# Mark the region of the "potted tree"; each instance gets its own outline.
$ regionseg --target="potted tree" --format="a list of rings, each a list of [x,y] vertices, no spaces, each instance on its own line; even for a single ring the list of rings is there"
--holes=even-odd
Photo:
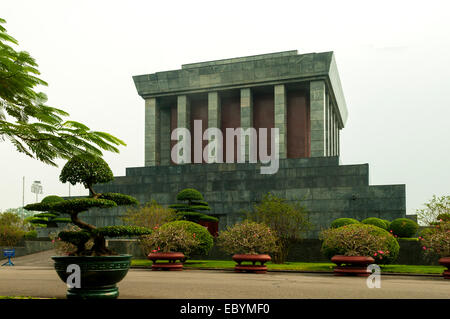
[[[375,263],[385,264],[393,262],[397,258],[399,251],[399,245],[396,239],[389,232],[374,225],[362,224],[350,224],[341,227],[328,229],[321,232],[319,237],[322,241],[322,251],[331,261],[337,265],[334,270],[334,275],[347,275],[368,276],[372,273],[367,270],[367,265]]]
[[[270,228],[264,224],[253,222],[247,220],[231,227],[227,227],[227,230],[219,232],[218,241],[218,245],[227,253],[233,254],[232,259],[238,264],[234,267],[236,272],[267,273],[267,266],[264,264],[272,259],[268,254],[277,251],[277,238]],[[256,264],[258,261],[259,265]]]
[[[429,232],[425,233],[421,239],[423,245],[423,249],[426,253],[439,256],[440,258],[438,261],[439,263],[447,268],[442,274],[445,279],[450,279],[450,221],[442,219],[438,223],[434,224]]]
[[[80,228],[80,231],[61,231],[58,236],[63,241],[72,244],[77,248],[66,256],[53,256],[56,272],[65,283],[70,275],[67,271],[69,265],[77,265],[80,269],[80,281],[81,287],[73,287],[68,289],[67,298],[117,298],[119,294],[116,284],[124,278],[130,266],[131,255],[119,255],[106,247],[106,237],[138,236],[152,232],[148,229],[143,227],[123,226],[108,226],[99,228],[80,219],[79,214],[87,211],[91,208],[109,208],[121,205],[133,205],[138,204],[136,199],[127,195],[116,193],[96,193],[93,188],[95,184],[108,182],[113,180],[113,174],[107,163],[99,157],[91,155],[77,155],[68,161],[63,168],[59,180],[64,183],[69,182],[73,185],[81,182],[90,192],[90,196],[86,198],[81,198],[59,201],[49,204],[49,210],[69,215],[72,223]],[[91,249],[85,244],[92,242]]]
[[[152,270],[174,270],[181,271],[183,268],[183,262],[185,261],[186,257],[184,253],[190,253],[200,242],[195,233],[189,232],[187,225],[178,223],[168,223],[160,227],[154,227],[156,228],[151,234],[140,237],[141,244],[145,252],[148,253],[148,259],[152,261]]]

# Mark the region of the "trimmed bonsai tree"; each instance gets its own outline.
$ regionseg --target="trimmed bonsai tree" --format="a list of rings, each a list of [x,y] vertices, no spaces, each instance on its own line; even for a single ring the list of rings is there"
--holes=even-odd
[[[151,233],[151,230],[143,227],[131,226],[109,226],[97,228],[96,226],[87,223],[79,218],[79,214],[87,211],[91,208],[109,208],[124,205],[137,205],[138,201],[133,197],[128,195],[117,193],[97,193],[94,189],[95,184],[108,182],[113,180],[113,174],[107,163],[99,157],[85,154],[87,155],[78,155],[69,160],[63,168],[60,177],[60,181],[64,183],[69,182],[73,185],[80,182],[86,188],[90,190],[90,196],[86,198],[82,198],[60,201],[49,204],[49,209],[59,213],[68,214],[72,223],[80,228],[80,231],[61,231],[58,236],[61,240],[75,245],[78,249],[68,255],[75,256],[100,256],[115,255],[117,254],[106,247],[106,237],[122,237],[139,236]],[[86,243],[91,240],[93,243],[92,248],[86,249]]]
[[[42,199],[40,203],[36,203],[27,205],[25,207],[26,210],[35,211],[42,212],[34,215],[29,221],[31,223],[37,226],[50,228],[53,227],[58,227],[57,223],[69,223],[71,222],[70,218],[61,217],[61,214],[51,209],[52,204],[64,201],[64,199],[58,196],[54,195],[50,195]]]
[[[217,223],[218,219],[212,216],[207,215],[203,212],[211,210],[208,203],[204,199],[202,194],[197,190],[192,188],[188,188],[180,191],[177,195],[176,199],[183,203],[173,204],[168,207],[175,210],[177,214],[178,219],[181,219],[195,222],[202,221],[212,221]]]

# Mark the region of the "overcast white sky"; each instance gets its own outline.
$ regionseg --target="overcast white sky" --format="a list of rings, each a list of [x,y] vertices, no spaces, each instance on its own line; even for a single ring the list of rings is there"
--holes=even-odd
[[[49,96],[48,104],[68,111],[72,119],[84,123],[92,129],[106,131],[124,140],[128,145],[118,154],[106,153],[105,158],[116,176],[125,175],[125,168],[144,166],[144,101],[138,96],[131,76],[181,68],[182,64],[297,49],[301,53],[334,51],[349,112],[348,124],[341,133],[341,159],[343,164],[369,163],[371,184],[406,184],[407,198],[407,213],[412,213],[433,195],[448,195],[450,187],[450,124],[450,6],[444,1],[355,1],[82,1],[31,1],[13,0],[0,3],[0,17],[6,19],[8,32],[19,41],[20,49],[28,51],[38,61],[41,78],[50,84],[42,90]],[[10,144],[3,142],[0,146],[0,209],[22,206],[22,177],[25,176],[25,204],[34,202],[35,198],[30,189],[33,180],[41,180],[45,194],[68,195],[69,186],[58,182],[58,176],[64,162],[57,168],[51,167],[16,152]],[[71,187],[72,195],[88,194],[82,187]]]

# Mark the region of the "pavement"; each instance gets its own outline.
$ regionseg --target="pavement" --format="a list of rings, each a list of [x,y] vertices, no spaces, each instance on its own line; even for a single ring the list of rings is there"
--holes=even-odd
[[[367,288],[366,278],[352,277],[338,277],[331,274],[275,273],[259,274],[235,273],[231,271],[215,270],[185,270],[177,272],[155,271],[148,269],[130,269],[126,277],[118,285],[121,299],[195,299],[301,299],[320,298],[347,299],[364,298],[401,299],[450,299],[450,281],[439,277],[419,277],[392,275],[381,275],[381,288]],[[0,296],[25,296],[65,298],[66,284],[61,281],[54,270],[50,256],[54,255],[54,251],[47,251],[14,259],[15,267],[0,267]]]

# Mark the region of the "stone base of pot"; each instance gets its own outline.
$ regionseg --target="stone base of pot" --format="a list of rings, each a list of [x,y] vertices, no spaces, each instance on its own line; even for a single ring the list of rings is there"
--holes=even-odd
[[[439,264],[443,265],[444,266],[448,268],[445,270],[444,271],[442,275],[443,275],[444,279],[450,279],[450,257],[444,257],[439,259]]]
[[[183,270],[183,263],[186,259],[185,254],[178,252],[169,252],[165,253],[163,252],[161,253],[150,253],[147,258],[153,262],[152,266],[152,270],[156,270],[179,271]],[[166,262],[157,262],[158,260],[163,261],[168,261]]]
[[[255,273],[262,274],[267,272],[267,267],[265,263],[271,260],[270,256],[266,254],[235,254],[232,258],[237,264],[235,267],[235,272],[250,272]],[[252,264],[241,264],[244,262],[249,262]],[[259,265],[255,264],[259,262]]]
[[[332,257],[331,261],[337,265],[334,269],[334,275],[339,276],[356,276],[367,277],[371,275],[371,271],[367,270],[367,266],[374,263],[376,261],[372,257],[358,256],[349,256],[337,255]]]
[[[56,262],[54,266],[57,273],[61,280],[65,283],[75,285],[79,284],[79,288],[69,288],[67,292],[67,298],[72,299],[115,299],[120,295],[116,284],[122,280],[126,276],[131,264],[131,255],[115,255],[113,256],[55,256],[51,258]],[[77,274],[79,268],[79,277],[77,280]]]

